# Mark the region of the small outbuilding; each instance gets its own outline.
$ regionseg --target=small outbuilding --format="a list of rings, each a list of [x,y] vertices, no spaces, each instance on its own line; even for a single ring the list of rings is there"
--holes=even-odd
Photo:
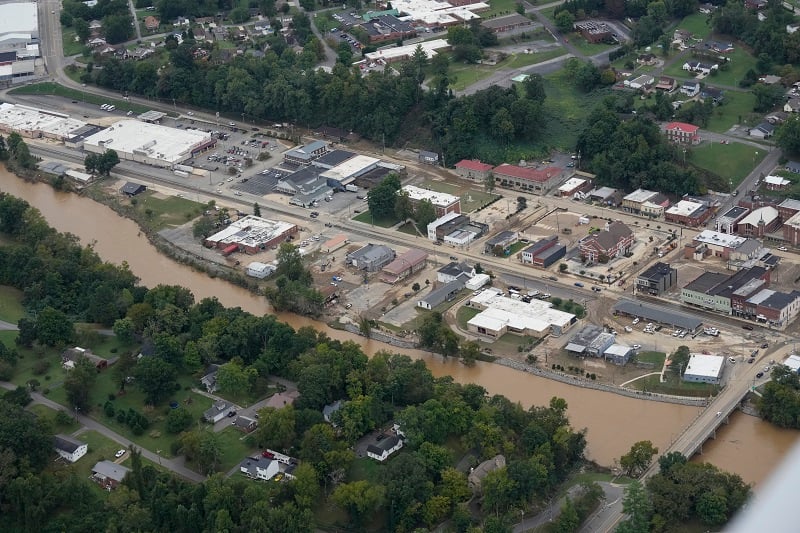
[[[719,385],[725,361],[725,358],[721,356],[702,354],[691,354],[689,361],[683,375],[683,380],[689,382],[694,382],[715,384]]]

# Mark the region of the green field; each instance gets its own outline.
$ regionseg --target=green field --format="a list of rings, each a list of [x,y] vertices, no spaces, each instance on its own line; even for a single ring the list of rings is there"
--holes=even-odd
[[[652,363],[654,366],[654,370],[660,370],[663,366],[666,356],[666,354],[662,352],[650,351],[645,351],[637,354],[636,357],[637,361],[645,363]]]
[[[422,187],[433,191],[459,196],[461,200],[461,210],[465,213],[470,213],[489,203],[499,196],[478,189],[470,188],[465,191],[463,187],[440,181],[428,180],[422,183]]]
[[[726,91],[724,100],[722,105],[715,107],[714,111],[706,128],[710,131],[722,133],[726,132],[734,125],[747,123],[749,118],[752,114],[755,103],[755,97],[752,92],[742,92]],[[759,116],[758,121],[760,122],[762,116]]]
[[[368,224],[376,225],[385,228],[389,228],[401,221],[396,218],[373,218],[371,213],[368,209],[360,213],[353,217],[352,219]]]
[[[674,29],[681,29],[689,31],[698,38],[706,39],[710,35],[711,31],[711,26],[707,23],[708,19],[708,15],[699,13],[695,13],[684,18]],[[668,35],[672,35],[671,31]]]
[[[158,231],[170,227],[177,227],[202,214],[203,205],[191,200],[174,196],[167,196],[151,191],[146,191],[136,197],[135,210],[145,218],[146,224],[151,230]],[[98,184],[99,188],[103,184]]]
[[[28,405],[27,410],[33,412],[37,416],[51,421],[55,434],[70,434],[79,429],[81,425],[73,420],[70,416],[68,424],[59,424],[56,417],[57,411],[47,406],[39,404]]]
[[[519,0],[488,0],[488,4],[490,5],[490,9],[481,13],[481,18],[485,20],[501,15],[505,15],[515,13],[517,2]]]
[[[689,163],[717,175],[726,180],[730,179],[734,187],[738,186],[754,167],[766,156],[767,150],[737,143],[724,144],[704,142],[700,145],[692,148]]]
[[[509,70],[516,69],[540,63],[564,55],[566,51],[560,48],[543,51],[537,53],[523,54],[525,53],[513,54],[494,65],[470,64],[452,64],[449,69],[449,74],[452,80],[450,86],[456,91],[461,91],[480,80],[484,79],[501,70]]]
[[[51,82],[43,82],[24,86],[13,89],[9,92],[16,94],[53,95],[69,99],[77,100],[98,105],[105,103],[114,104],[119,111],[132,111],[139,114],[148,111],[148,107],[122,100],[92,94],[65,87],[59,84]]]
[[[682,396],[701,397],[708,397],[717,393],[718,387],[710,384],[685,382],[674,372],[668,372],[664,375],[668,380],[664,383],[660,383],[660,375],[651,375],[630,383],[628,386],[634,389],[649,392]]]
[[[0,320],[16,324],[26,313],[22,305],[22,301],[23,293],[17,289],[7,286],[0,285]]]
[[[571,45],[572,45],[582,53],[587,56],[593,56],[616,46],[615,44],[599,43],[594,44],[587,41],[578,33],[571,33],[566,37]]]
[[[462,330],[468,330],[467,322],[473,318],[482,311],[472,307],[462,306],[457,310],[456,317],[457,321]]]
[[[84,48],[83,44],[75,40],[76,35],[74,30],[69,28],[62,27],[62,43],[64,56],[67,57],[81,54]]]
[[[217,471],[226,472],[230,470],[248,456],[254,453],[255,449],[249,443],[250,441],[245,434],[231,427],[229,427],[217,433],[222,451],[222,457]]]

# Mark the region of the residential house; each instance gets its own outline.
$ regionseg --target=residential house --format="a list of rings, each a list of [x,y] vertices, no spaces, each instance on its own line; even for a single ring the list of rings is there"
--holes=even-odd
[[[666,125],[664,130],[665,134],[670,141],[681,144],[688,144],[695,145],[700,142],[699,127],[691,124],[679,122],[671,122]]]
[[[722,42],[714,40],[709,40],[702,44],[705,49],[717,53],[729,53],[734,51],[734,47],[733,43],[727,42]]]
[[[79,347],[76,347],[64,350],[61,355],[62,361],[62,366],[66,369],[74,368],[75,363],[81,359],[87,359],[98,371],[107,368],[108,364],[108,360],[92,353],[90,349],[86,349]]]
[[[149,31],[154,31],[159,28],[160,22],[156,17],[152,16],[146,16],[144,22],[145,28]]]
[[[84,442],[77,440],[72,437],[64,435],[56,435],[54,438],[54,443],[56,451],[60,456],[71,463],[73,463],[77,461],[87,453],[88,449],[88,444]]]
[[[425,296],[418,300],[417,306],[421,308],[431,310],[435,307],[445,302],[452,301],[456,296],[464,287],[468,277],[464,274],[456,279],[437,288],[432,290]]]
[[[257,428],[257,421],[248,417],[244,416],[238,416],[232,424],[236,429],[244,433],[249,434]]]
[[[439,153],[424,150],[420,150],[418,154],[418,161],[422,163],[433,165],[439,165]]]
[[[667,92],[669,93],[675,90],[677,86],[677,81],[673,78],[665,76],[660,76],[657,81],[654,87],[657,90]]]
[[[478,160],[472,160],[464,159],[455,164],[455,168],[456,172],[460,177],[473,180],[479,182],[485,182],[488,177],[491,173],[494,167]]]
[[[270,480],[280,472],[280,463],[275,459],[262,456],[248,457],[240,463],[240,472],[252,479],[261,480]]]
[[[763,122],[755,127],[749,130],[749,135],[756,138],[767,139],[772,137],[776,129],[774,125],[767,122]]]
[[[390,456],[401,449],[403,446],[403,441],[398,435],[392,435],[387,437],[386,437],[374,444],[368,445],[366,450],[367,456],[380,462],[384,462]]]
[[[96,20],[91,20],[89,23],[89,28],[90,32],[95,33],[99,31],[102,27],[102,22],[99,20],[94,19]]]
[[[658,261],[636,277],[636,290],[650,295],[658,296],[669,289],[677,283],[677,269],[664,262]]]
[[[475,268],[464,262],[451,262],[437,270],[437,280],[441,283],[449,283],[457,279],[466,275],[467,279],[470,279],[476,275]]]
[[[519,237],[517,232],[513,231],[504,231],[487,240],[484,246],[484,252],[488,254],[493,254],[497,256],[503,255],[508,256],[511,246],[518,241]],[[496,253],[500,251],[503,253]]]
[[[652,76],[647,74],[643,74],[631,80],[625,80],[624,85],[629,88],[635,90],[641,90],[645,91],[650,88],[656,79]]]
[[[775,111],[765,116],[765,120],[773,125],[777,125],[781,124],[787,120],[790,116],[789,112],[783,111]]]
[[[605,230],[596,232],[584,238],[579,244],[579,248],[581,256],[585,257],[587,261],[595,263],[600,261],[604,257],[607,259],[618,257],[629,252],[634,242],[634,233],[622,222],[617,221],[606,224]]]
[[[764,185],[767,190],[775,191],[779,191],[784,190],[790,186],[792,182],[789,180],[780,176],[768,175],[763,180]]]
[[[799,30],[800,28],[800,24],[796,23],[790,23],[792,24],[787,24],[785,29],[788,34],[792,34]]]
[[[363,247],[351,253],[347,254],[345,261],[347,265],[351,265],[357,269],[369,272],[376,272],[395,259],[395,251],[387,246],[369,243]]]
[[[766,75],[758,79],[760,82],[765,84],[766,85],[774,85],[779,83],[783,80],[781,76],[773,75]]]
[[[788,113],[800,113],[800,98],[792,98],[787,100],[783,107],[783,110]]]
[[[506,467],[506,460],[504,455],[499,454],[494,457],[490,458],[471,469],[468,479],[468,485],[474,494],[482,494],[482,480],[491,472]]]
[[[695,97],[700,93],[701,85],[698,81],[685,81],[681,86],[679,91],[683,94],[691,98]]]
[[[107,46],[107,42],[104,38],[100,37],[96,37],[87,41],[87,45],[92,48],[98,48]]]
[[[699,74],[706,76],[710,74],[714,70],[718,70],[719,66],[717,63],[708,63],[699,61],[691,60],[683,64],[682,69],[692,73]]]
[[[225,418],[233,409],[233,405],[223,400],[219,400],[212,405],[209,409],[205,411],[203,416],[206,421],[212,424],[214,424]]]
[[[707,86],[702,89],[700,94],[700,98],[703,102],[707,99],[711,99],[714,105],[719,105],[723,103],[724,99],[724,92],[720,89],[711,86]]]
[[[784,168],[788,171],[794,173],[800,173],[800,162],[789,160],[786,164]]]
[[[657,63],[657,58],[655,54],[651,53],[644,53],[637,56],[636,62],[638,65],[647,66],[653,65]]]
[[[211,364],[207,366],[201,379],[201,383],[205,388],[208,393],[214,393],[217,389],[217,380],[216,382],[217,373],[219,369],[219,365],[215,364]]]
[[[96,462],[92,469],[92,479],[105,489],[110,491],[117,487],[131,470],[123,466],[107,460]]]
[[[187,18],[182,16],[178,16],[173,22],[173,27],[189,26],[191,21]]]

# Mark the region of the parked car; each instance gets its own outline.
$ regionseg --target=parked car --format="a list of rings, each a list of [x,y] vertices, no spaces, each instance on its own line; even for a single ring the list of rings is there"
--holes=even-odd
[[[788,248],[786,246],[782,246],[777,249],[780,251],[788,251]]]
[[[584,287],[584,284],[580,282],[576,282],[575,281],[574,286],[581,288]]]
[[[762,349],[767,349],[769,346],[768,342],[763,343],[760,347]]]
[[[756,378],[762,378],[764,374],[763,372],[759,372],[756,374]]]
[[[633,344],[632,347],[634,350],[638,350],[641,349],[641,345],[637,344]]]
[[[334,276],[332,277],[333,281],[337,282],[341,282],[342,280],[343,279],[339,276]]]
[[[751,364],[754,363],[755,359],[756,358],[750,357],[752,358],[749,358],[747,362],[749,363],[747,364]]]
[[[640,321],[641,320],[637,317],[638,318],[634,318],[634,320],[632,322],[633,325],[635,325],[639,323]]]
[[[126,452],[126,450],[124,449],[119,449],[115,454],[115,458],[119,458],[123,456]]]
[[[235,416],[236,416],[237,412],[234,410],[232,410],[228,412],[227,417],[231,418]]]
[[[592,291],[599,292],[603,291],[602,290],[602,288],[598,286],[592,286]]]
[[[742,328],[746,330],[753,331],[754,328],[752,326],[748,325],[742,325]]]

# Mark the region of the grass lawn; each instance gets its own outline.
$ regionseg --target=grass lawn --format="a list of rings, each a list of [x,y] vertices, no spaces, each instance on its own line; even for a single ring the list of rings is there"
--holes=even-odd
[[[232,427],[219,431],[218,436],[222,452],[222,458],[218,470],[221,472],[227,472],[240,462],[246,457],[253,454],[257,449],[250,445],[246,435]]]
[[[550,49],[538,52],[527,54],[515,54],[507,58],[498,65],[502,68],[509,68],[514,69],[541,63],[548,60],[564,55],[566,53],[564,49],[560,47],[555,49]]]
[[[386,469],[384,465],[368,457],[356,458],[352,463],[347,476],[348,483],[359,480],[366,480],[375,483],[382,483],[383,471]]]
[[[510,258],[515,257],[516,253],[520,252],[523,248],[527,247],[531,243],[527,243],[519,241],[512,245],[509,249],[509,254],[505,257]]]
[[[579,34],[577,33],[570,33],[567,38],[569,39],[569,43],[573,45],[574,47],[587,56],[593,56],[617,46],[613,44],[603,43],[590,43]]]
[[[432,181],[428,180],[423,183],[422,187],[435,191],[459,196],[461,200],[462,212],[467,213],[472,212],[496,199],[499,195],[493,194],[480,190],[470,188],[464,193],[464,187],[440,181]]]
[[[500,15],[506,15],[516,13],[516,8],[517,0],[488,0],[487,4],[491,5],[489,10],[481,13],[481,19],[487,19]]]
[[[727,91],[722,105],[716,107],[709,121],[707,128],[708,130],[721,133],[727,132],[730,128],[736,124],[746,123],[748,119],[753,113],[753,108],[755,104],[755,96],[750,92],[743,93],[739,92]]]
[[[766,155],[767,151],[763,149],[760,150],[751,146],[735,143],[724,145],[716,143],[705,142],[698,146],[692,148],[690,161],[693,165],[732,181],[733,187],[737,187],[749,173]]]
[[[708,76],[700,81],[705,85],[709,85],[714,86],[715,84],[733,86],[738,86],[738,83],[749,69],[754,68],[756,64],[756,60],[749,52],[745,50],[737,43],[736,48],[730,54],[726,54],[730,59],[728,70],[720,70],[715,74]],[[671,76],[682,79],[692,79],[694,78],[681,68],[684,63],[693,59],[690,54],[685,56],[685,61],[677,61],[664,71],[664,75]]]
[[[59,424],[56,419],[56,415],[57,411],[47,406],[39,404],[29,405],[27,410],[42,418],[49,419],[53,425],[54,432],[58,434],[70,434],[79,429],[80,428],[80,424],[74,421],[74,418],[69,418],[70,422],[67,424]]]
[[[509,56],[495,65],[491,65],[456,63],[452,64],[449,69],[449,74],[452,80],[451,87],[458,92],[500,70],[507,70],[516,69],[537,64],[564,55],[565,51],[560,47],[555,49],[534,53],[527,54],[523,53],[513,54]]]
[[[552,22],[555,22],[555,10],[560,6],[555,6],[540,10],[539,9],[539,13],[546,18]],[[547,3],[546,1],[543,3]]]
[[[62,27],[62,38],[63,52],[65,57],[81,54],[85,45],[75,40],[76,34],[74,30],[69,28]]]
[[[530,346],[536,339],[529,337],[512,333],[506,333],[495,341],[486,345],[491,347],[492,351],[495,355],[500,354],[514,354],[519,353],[519,347],[523,347]]]
[[[391,218],[373,218],[369,210],[367,210],[353,217],[353,219],[365,223],[375,225],[385,228],[389,228],[393,226],[399,222],[399,220],[393,217]]]
[[[267,397],[271,396],[277,392],[277,388],[270,388],[265,392],[255,393],[251,392],[240,394],[234,394],[217,391],[217,395],[245,408]]]
[[[482,311],[471,307],[465,306],[461,306],[457,311],[456,315],[457,321],[460,327],[465,330],[467,329],[467,322],[473,318]]]
[[[707,22],[709,18],[707,14],[695,13],[684,18],[674,29],[682,29],[691,32],[694,36],[704,39],[710,35],[711,31],[711,27]],[[672,35],[672,31],[667,34]]]
[[[686,382],[679,378],[677,374],[673,372],[668,372],[664,375],[667,379],[666,383],[661,383],[659,375],[648,376],[631,383],[628,386],[637,390],[682,396],[703,397],[708,397],[717,393],[717,386],[709,384]]]
[[[136,197],[135,211],[145,215],[149,227],[156,232],[168,227],[177,227],[202,214],[203,210],[203,205],[192,200],[175,196],[167,196],[151,191],[146,191]],[[97,187],[102,187],[103,183],[98,183]]]
[[[16,94],[30,94],[53,95],[69,99],[77,100],[98,105],[105,103],[114,104],[119,111],[132,111],[138,114],[148,111],[148,107],[132,103],[127,101],[100,96],[68,88],[56,83],[50,82],[43,82],[16,88],[9,92]]]
[[[654,370],[660,370],[663,366],[666,356],[666,354],[662,352],[650,351],[639,352],[636,357],[637,361],[647,363],[652,363],[654,366]]]
[[[0,285],[0,320],[16,324],[26,313],[21,303],[23,296],[23,292],[13,287]]]
[[[414,236],[418,236],[419,234],[414,223],[408,222],[398,228],[398,231]]]

